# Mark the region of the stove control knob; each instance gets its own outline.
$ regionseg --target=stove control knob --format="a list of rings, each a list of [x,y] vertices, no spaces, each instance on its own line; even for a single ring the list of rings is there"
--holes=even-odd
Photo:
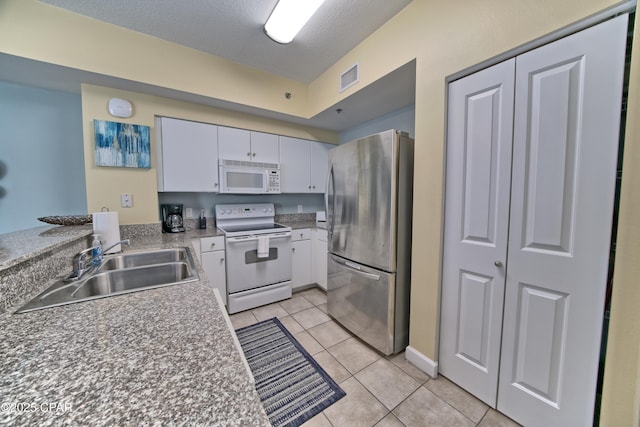
[[[263,210],[265,213],[268,212],[267,208],[264,208]]]

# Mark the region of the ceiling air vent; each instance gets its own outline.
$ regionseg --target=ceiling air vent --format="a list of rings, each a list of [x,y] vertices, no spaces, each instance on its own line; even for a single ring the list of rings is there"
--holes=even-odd
[[[355,64],[347,70],[340,75],[340,92],[342,92],[353,85],[359,81],[359,65]]]

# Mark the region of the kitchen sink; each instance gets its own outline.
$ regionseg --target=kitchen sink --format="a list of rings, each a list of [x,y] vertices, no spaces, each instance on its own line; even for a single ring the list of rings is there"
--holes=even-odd
[[[63,279],[58,281],[20,308],[16,313],[20,313],[122,294],[194,281],[199,279],[191,254],[187,248],[157,250],[134,252],[109,256],[105,256],[101,265],[92,272],[79,280],[71,282]]]
[[[121,254],[105,257],[100,267],[100,270],[115,270],[129,268],[173,262],[187,262],[187,257],[188,251],[184,248],[175,248],[173,249],[156,250],[150,251],[136,252]]]
[[[147,288],[182,282],[193,277],[187,263],[181,262],[173,262],[171,263],[111,271],[99,273],[91,276],[71,294],[73,298],[87,298],[101,296],[106,296],[119,293],[131,292],[143,288]]]

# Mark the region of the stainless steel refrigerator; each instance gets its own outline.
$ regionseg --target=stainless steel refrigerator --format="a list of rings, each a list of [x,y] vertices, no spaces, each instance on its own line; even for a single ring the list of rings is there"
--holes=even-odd
[[[405,133],[389,130],[384,132],[346,143],[329,151],[329,171],[326,195],[326,204],[328,239],[328,314],[364,341],[386,355],[402,351],[408,344],[411,250],[411,237],[414,141]]]

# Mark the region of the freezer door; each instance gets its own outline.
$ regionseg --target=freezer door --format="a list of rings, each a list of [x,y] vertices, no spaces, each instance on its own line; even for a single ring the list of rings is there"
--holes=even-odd
[[[395,297],[396,275],[366,267],[330,254],[328,254],[328,281],[327,306],[329,315],[361,339],[384,354],[389,355],[402,350],[406,344],[396,342],[395,332]]]
[[[395,130],[385,132],[341,145],[329,151],[329,177],[326,200],[329,251],[342,257],[389,272],[396,270],[397,165],[398,139]]]

